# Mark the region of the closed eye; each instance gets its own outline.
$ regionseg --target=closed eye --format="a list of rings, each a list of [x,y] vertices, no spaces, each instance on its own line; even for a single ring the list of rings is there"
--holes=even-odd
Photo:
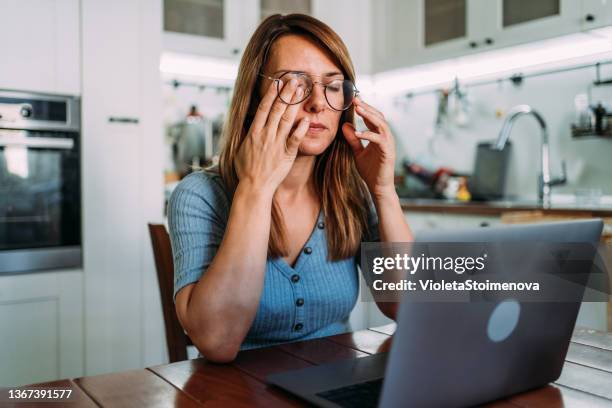
[[[328,83],[326,86],[326,88],[330,91],[334,92],[338,92],[342,91],[342,82],[340,81],[333,81],[335,82]]]

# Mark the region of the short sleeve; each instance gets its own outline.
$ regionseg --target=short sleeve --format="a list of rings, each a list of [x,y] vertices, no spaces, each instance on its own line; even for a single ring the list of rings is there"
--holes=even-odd
[[[173,255],[174,267],[174,298],[179,290],[185,286],[198,281],[211,263],[214,258],[222,240],[226,227],[230,204],[219,177],[210,175],[205,172],[195,172],[184,178],[173,191],[168,204],[168,223]]]

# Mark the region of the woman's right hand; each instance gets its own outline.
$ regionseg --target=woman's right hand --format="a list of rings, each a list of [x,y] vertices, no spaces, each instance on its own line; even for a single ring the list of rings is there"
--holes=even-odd
[[[237,174],[241,183],[246,183],[258,189],[263,189],[273,193],[288,174],[296,158],[299,146],[309,128],[309,119],[304,117],[294,129],[293,127],[296,115],[300,108],[300,104],[288,105],[277,97],[277,84],[273,81],[260,103],[248,133],[237,154],[235,165]],[[297,87],[297,82],[293,79],[280,90],[284,100],[300,100],[302,96],[302,89]]]

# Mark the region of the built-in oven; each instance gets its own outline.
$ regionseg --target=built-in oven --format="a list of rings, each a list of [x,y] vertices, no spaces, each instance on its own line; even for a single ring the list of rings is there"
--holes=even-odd
[[[80,101],[78,97],[49,95],[0,90],[0,273],[12,273],[82,266],[81,239],[80,122]]]

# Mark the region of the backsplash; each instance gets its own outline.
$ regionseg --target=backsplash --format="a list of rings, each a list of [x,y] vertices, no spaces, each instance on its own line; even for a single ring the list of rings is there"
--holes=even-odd
[[[526,78],[518,86],[507,80],[484,85],[468,86],[466,90],[469,110],[462,126],[453,124],[436,129],[436,120],[438,113],[438,92],[423,93],[404,98],[379,97],[373,102],[386,116],[396,136],[398,161],[408,158],[433,167],[446,166],[463,173],[472,173],[477,142],[496,140],[506,114],[512,107],[522,104],[528,104],[541,113],[548,125],[551,151],[551,169],[553,176],[561,173],[561,160],[567,161],[568,184],[552,188],[554,193],[574,194],[576,190],[601,189],[601,194],[612,194],[612,139],[596,138],[572,139],[571,134],[571,123],[575,121],[576,113],[574,102],[576,95],[587,93],[588,87],[595,79],[595,67]],[[537,194],[537,177],[540,167],[540,129],[534,117],[522,117],[516,121],[510,137],[512,148],[506,188],[506,195],[535,198]],[[592,87],[592,103],[602,102],[612,109],[612,86]],[[612,78],[612,65],[602,65],[601,77],[606,79]],[[608,61],[612,58],[610,54],[598,55],[595,61]]]

